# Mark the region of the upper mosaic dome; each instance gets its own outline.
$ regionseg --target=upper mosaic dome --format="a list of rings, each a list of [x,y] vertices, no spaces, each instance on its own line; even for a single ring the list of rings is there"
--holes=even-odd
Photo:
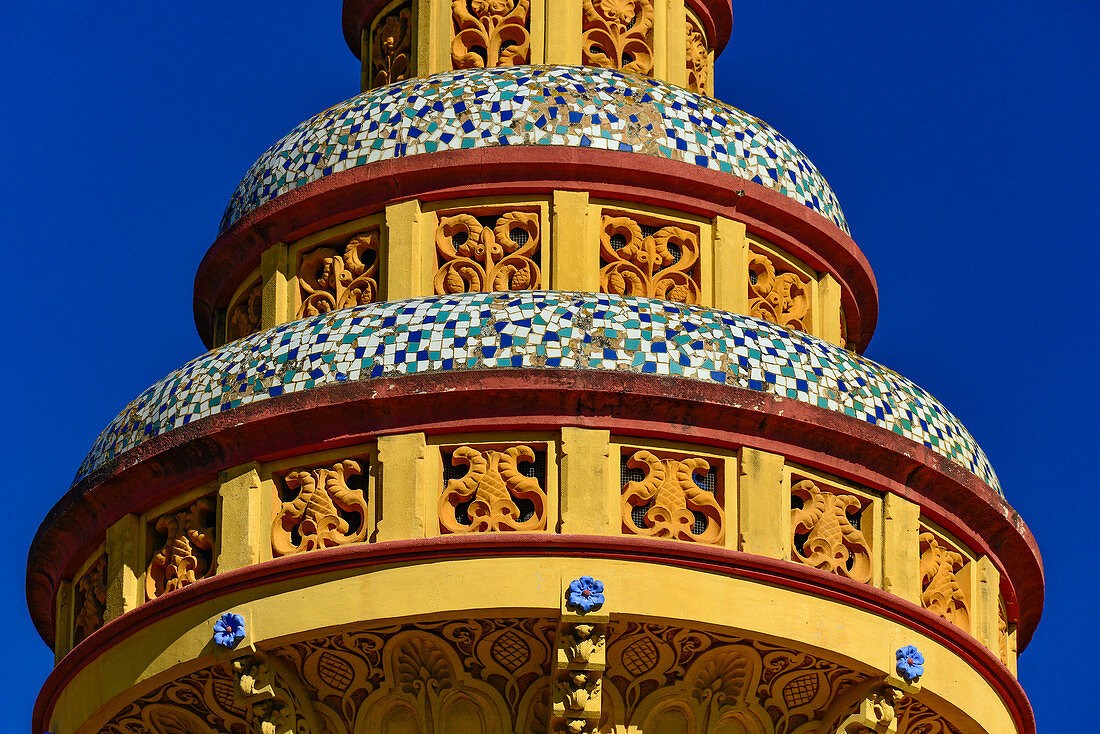
[[[834,193],[813,164],[791,142],[761,120],[718,101],[654,79],[598,68],[562,66],[516,66],[446,73],[400,82],[363,93],[306,121],[272,147],[252,166],[233,195],[219,228],[222,232],[248,213],[283,194],[330,175],[378,161],[445,151],[497,146],[538,145],[613,150],[650,155],[720,171],[761,184],[821,214],[847,233],[849,228]]]

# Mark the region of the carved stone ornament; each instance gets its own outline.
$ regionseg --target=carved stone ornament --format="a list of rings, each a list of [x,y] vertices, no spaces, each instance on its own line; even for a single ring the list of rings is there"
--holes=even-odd
[[[286,490],[297,493],[291,500],[282,502],[272,525],[272,554],[277,557],[324,548],[346,545],[365,540],[367,535],[367,500],[362,490],[349,487],[348,478],[362,476],[363,469],[358,461],[344,460],[327,467],[306,469],[289,472],[283,480]]]
[[[959,553],[942,546],[937,537],[930,532],[922,532],[919,537],[920,549],[921,601],[923,607],[952,623],[964,629],[969,629],[969,616],[967,596],[955,575],[967,564],[967,559]]]
[[[455,35],[452,42],[451,55],[453,70],[525,64],[530,64],[530,0],[452,0],[452,17]]]
[[[511,211],[502,214],[479,218],[468,214],[460,214],[440,217],[435,237],[439,266],[433,280],[435,295],[445,295],[469,292],[484,292],[538,289],[541,285],[540,271],[534,259],[540,247],[539,217],[536,213]],[[489,226],[480,221],[485,219],[496,222]]]
[[[243,709],[251,731],[257,734],[325,734],[326,729],[314,708],[311,697],[299,679],[297,673],[277,657],[258,652],[235,660],[231,664],[236,683],[234,702],[238,708]]]
[[[871,554],[869,544],[862,532],[852,524],[850,515],[862,512],[864,504],[857,496],[846,494],[835,494],[823,490],[810,480],[799,481],[792,488],[792,496],[802,501],[803,507],[791,509],[792,539],[792,560],[864,583],[870,583],[872,579]],[[799,548],[797,536],[807,536]]]
[[[696,21],[689,15],[686,23],[688,87],[691,91],[700,94],[706,94],[709,83],[709,51],[705,34]]]
[[[147,568],[146,579],[146,599],[154,599],[163,594],[186,586],[209,575],[213,564],[212,554],[215,538],[216,501],[210,498],[202,498],[184,510],[167,513],[156,519],[153,530],[165,538],[161,547],[153,556]]]
[[[107,570],[107,558],[102,554],[88,569],[75,584],[76,613],[73,640],[75,645],[103,626],[106,607],[107,588],[106,584]]]
[[[449,480],[443,490],[439,500],[440,530],[445,533],[468,533],[502,531],[528,532],[546,529],[546,495],[538,480],[524,475],[517,466],[523,462],[534,462],[537,456],[531,446],[519,445],[500,451],[463,446],[454,450],[451,461],[453,466],[467,465],[470,469],[463,477]],[[529,509],[526,519],[517,501],[523,501]]]
[[[622,70],[643,75],[653,75],[653,38],[654,16],[653,0],[583,0],[582,51],[582,64],[592,66]]]
[[[881,734],[899,734],[898,717],[895,708],[904,698],[904,693],[890,686],[874,686],[863,699],[859,701],[857,711],[845,719],[835,730],[835,734],[863,734],[870,732]]]
[[[371,63],[373,75],[371,81],[371,87],[377,87],[407,79],[410,73],[411,47],[411,14],[410,3],[403,3],[393,9],[383,18],[379,20],[372,33],[371,40]]]
[[[807,317],[810,311],[810,284],[806,278],[793,271],[779,272],[771,257],[756,252],[749,252],[749,315],[790,328],[803,331],[807,331]]]
[[[695,477],[705,477],[711,468],[709,462],[701,458],[675,459],[667,458],[663,459],[648,451],[642,450],[634,453],[627,462],[628,468],[645,470],[645,477],[639,481],[629,481],[622,487],[621,502],[621,517],[624,533],[713,544],[725,542],[725,514],[715,495],[699,485]],[[696,532],[697,512],[705,518],[705,528]],[[637,522],[635,508],[645,507],[644,522]]]
[[[336,309],[372,303],[378,300],[379,236],[377,230],[357,235],[348,242],[342,255],[332,248],[323,247],[313,250],[301,259],[298,278],[301,304],[297,314],[298,318],[318,315]]]
[[[699,304],[700,289],[694,269],[699,258],[698,236],[688,230],[672,226],[653,228],[652,234],[644,234],[642,224],[630,217],[603,215],[600,244],[601,259],[604,264],[600,272],[601,291],[620,295],[657,298],[691,304]]]
[[[234,303],[229,310],[226,323],[226,341],[233,341],[248,335],[260,329],[262,324],[262,313],[263,285],[262,281],[258,281],[250,287],[246,289]]]

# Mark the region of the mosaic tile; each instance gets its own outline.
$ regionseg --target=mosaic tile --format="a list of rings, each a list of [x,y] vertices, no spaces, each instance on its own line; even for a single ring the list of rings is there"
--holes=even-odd
[[[146,390],[103,430],[79,470],[76,480],[152,437],[229,409],[327,385],[415,374],[492,369],[570,369],[625,371],[739,386],[851,416],[916,442],[955,462],[1000,493],[999,482],[983,452],[960,422],[930,394],[882,365],[807,335],[745,316],[664,301],[593,294],[534,291],[518,293],[480,293],[380,303],[334,311],[259,332],[198,357]]]
[[[378,161],[449,150],[516,145],[543,145],[592,148],[640,153],[697,165],[759,183],[821,214],[847,232],[848,226],[834,193],[813,164],[786,138],[759,119],[709,97],[653,79],[605,69],[561,66],[516,66],[436,74],[374,89],[333,107],[303,123],[267,151],[248,172],[233,195],[221,224],[220,232],[260,206],[303,185],[341,171]]]

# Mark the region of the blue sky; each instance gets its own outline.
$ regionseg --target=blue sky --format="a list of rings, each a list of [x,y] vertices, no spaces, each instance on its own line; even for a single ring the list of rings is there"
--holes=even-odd
[[[1098,636],[1082,613],[1097,602],[1091,463],[1097,390],[1084,384],[1097,378],[1096,299],[1095,171],[1100,160],[1097,139],[1100,5],[1052,0],[1042,5],[1015,1],[893,3],[738,0],[734,39],[718,65],[717,96],[768,121],[804,150],[831,182],[880,283],[881,315],[868,355],[929,389],[961,418],[986,450],[1012,503],[1038,537],[1047,572],[1047,607],[1037,635],[1019,663],[1042,732],[1076,725]],[[53,658],[31,628],[23,596],[26,551],[37,525],[64,490],[96,434],[130,399],[161,376],[203,351],[191,319],[192,278],[236,182],[264,149],[299,122],[357,92],[358,68],[341,37],[338,0],[296,2],[89,3],[59,0],[51,3],[0,3],[0,127],[0,234],[8,262],[8,357],[0,361],[3,374],[9,501],[0,566],[0,612],[7,628],[9,720],[22,727]]]

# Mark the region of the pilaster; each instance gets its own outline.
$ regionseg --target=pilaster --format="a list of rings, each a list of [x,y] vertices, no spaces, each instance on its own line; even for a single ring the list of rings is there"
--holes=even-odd
[[[563,427],[562,432],[561,448],[560,507],[560,532],[564,534],[614,534],[616,530],[617,512],[610,496],[613,489],[610,455],[610,431],[570,427]]]
[[[554,290],[599,292],[599,242],[594,230],[595,215],[590,213],[590,198],[588,192],[554,191],[552,203],[552,231],[551,286]]]
[[[920,506],[892,493],[887,493],[883,500],[883,515],[881,551],[882,565],[882,586],[883,590],[919,605],[921,600],[919,531]]]
[[[973,635],[996,655],[1000,655],[1000,645],[998,623],[1000,574],[988,556],[982,556],[972,563],[974,567],[975,593],[971,619]]]
[[[104,623],[108,622],[137,607],[139,603],[139,590],[138,579],[142,572],[140,517],[132,513],[125,516],[107,528],[106,537],[107,577],[107,591]]]
[[[845,347],[842,336],[841,315],[841,291],[839,282],[829,273],[823,273],[818,282],[818,300],[820,307],[817,320],[814,325],[817,335],[826,341],[841,347]]]
[[[670,83],[680,86],[686,87],[688,83],[688,76],[686,60],[687,46],[687,14],[684,0],[667,0],[667,47],[665,56],[668,61],[667,79]]]
[[[72,649],[73,627],[73,583],[68,580],[62,580],[58,587],[55,603],[56,614],[55,619],[55,641],[54,645],[55,659],[55,665]]]
[[[273,327],[291,320],[288,281],[288,246],[283,243],[277,243],[264,251],[261,256],[261,269],[263,288],[261,326],[265,329]]]
[[[426,255],[431,245],[430,237],[426,237],[424,231],[424,216],[418,200],[409,200],[386,206],[384,233],[382,244],[383,295],[389,301],[431,294],[430,281],[432,273],[428,272]]]
[[[714,221],[713,290],[715,307],[726,311],[743,314],[748,314],[748,247],[746,224],[724,217],[716,217]]]
[[[438,522],[434,505],[438,492],[432,492],[427,459],[427,446],[425,433],[419,432],[379,437],[377,444],[377,453],[380,466],[378,495],[381,511],[376,538],[378,542],[419,538],[437,534]]]
[[[257,564],[270,555],[270,518],[265,516],[261,482],[258,463],[252,462],[223,471],[219,474],[218,531],[218,549],[217,570],[221,573]]]
[[[545,59],[548,64],[580,65],[582,58],[582,19],[583,15],[582,0],[545,0]]]
[[[741,449],[739,465],[738,508],[740,551],[783,560],[790,559],[791,529],[791,500],[784,476],[785,460],[783,456],[746,447]]]

